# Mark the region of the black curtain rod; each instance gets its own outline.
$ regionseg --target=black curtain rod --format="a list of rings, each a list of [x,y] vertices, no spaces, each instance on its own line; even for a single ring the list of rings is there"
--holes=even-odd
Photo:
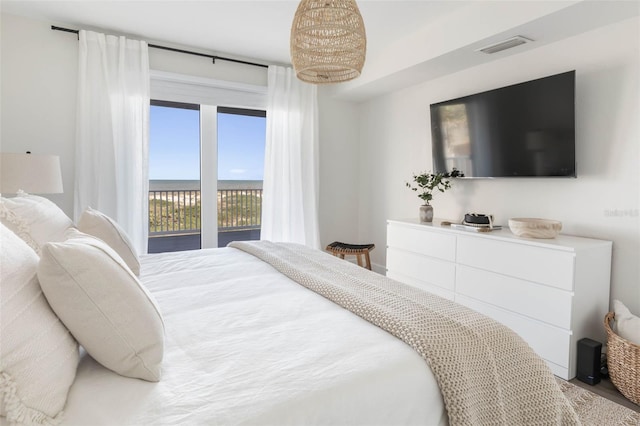
[[[195,52],[163,46],[152,44],[148,44],[149,47],[164,50],[181,53],[204,57],[210,58],[215,65],[215,60],[222,60],[237,63],[261,67],[268,68],[268,65],[262,64],[246,61],[223,57],[215,55],[212,55]],[[52,25],[51,30],[73,33],[75,34],[79,34],[79,30],[70,29],[56,26]]]

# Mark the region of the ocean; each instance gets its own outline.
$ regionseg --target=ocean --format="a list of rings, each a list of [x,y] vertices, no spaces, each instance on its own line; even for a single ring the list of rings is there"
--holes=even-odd
[[[149,191],[167,191],[190,190],[200,190],[200,180],[150,180],[149,185]],[[263,185],[263,180],[220,180],[218,183],[218,190],[225,190],[238,189],[243,190],[258,189],[262,189]]]

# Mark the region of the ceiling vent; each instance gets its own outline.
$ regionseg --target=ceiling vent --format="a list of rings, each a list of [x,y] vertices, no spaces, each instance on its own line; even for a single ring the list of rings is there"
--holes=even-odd
[[[492,54],[524,44],[533,41],[533,40],[526,38],[522,36],[515,36],[503,41],[486,46],[476,50],[487,54]]]

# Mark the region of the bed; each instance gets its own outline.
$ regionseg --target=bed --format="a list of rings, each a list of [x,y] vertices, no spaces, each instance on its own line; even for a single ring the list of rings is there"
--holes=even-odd
[[[109,247],[117,246],[106,233],[91,243],[115,259],[120,272],[135,280],[162,318],[161,372],[150,380],[128,377],[105,367],[98,353],[91,356],[82,347],[65,395],[64,413],[49,417],[15,411],[12,420],[27,424],[102,425],[198,424],[217,425],[244,424],[273,425],[325,424],[344,425],[414,425],[477,424],[478,420],[506,424],[512,419],[530,419],[523,423],[543,423],[549,419],[566,424],[577,423],[577,418],[545,365],[525,344],[508,332],[506,340],[491,340],[503,332],[492,321],[467,310],[461,311],[479,325],[466,326],[455,340],[442,340],[430,349],[414,331],[425,322],[422,318],[398,329],[395,313],[420,298],[416,311],[423,311],[427,304],[440,304],[438,297],[401,284],[317,250],[294,245],[263,242],[235,244],[231,247],[140,256],[133,265]],[[68,297],[56,300],[49,287],[55,280],[45,279],[41,269],[50,247],[62,247],[74,238],[90,238],[67,224],[66,243],[43,242],[51,237],[37,237],[33,243],[41,248],[38,270],[41,287],[58,317],[68,326],[67,319],[57,306],[74,304]],[[442,322],[447,327],[460,321],[444,316],[445,309],[467,309],[443,300],[447,308],[436,312],[426,323]],[[357,293],[367,293],[376,288],[383,288],[373,303],[364,305],[352,297]],[[460,387],[450,386],[451,376],[474,388],[463,393],[473,396],[460,406]],[[326,295],[322,290],[343,278],[348,285],[355,281],[362,291],[331,288]],[[10,411],[17,401],[4,386],[3,408]],[[469,349],[476,346],[490,357],[486,363]],[[524,348],[524,358],[511,360],[520,349],[514,350],[504,342]],[[102,287],[115,286],[116,279],[105,273]],[[489,338],[476,345],[469,343],[488,331]],[[378,309],[380,295],[392,302]],[[92,271],[93,263],[85,261],[81,268]],[[495,372],[505,364],[514,371]],[[84,342],[74,327],[69,327],[80,342]],[[9,236],[3,226],[4,247]],[[0,416],[0,425],[11,423]],[[83,344],[91,354],[92,343]],[[448,357],[438,362],[441,353]],[[139,277],[132,273],[138,267]]]
[[[446,425],[446,416],[437,385],[417,353],[396,338],[287,278],[259,259],[231,247],[197,251],[143,256],[140,279],[152,292],[163,314],[165,326],[165,356],[161,381],[154,383],[122,377],[104,368],[87,355],[82,356],[75,381],[69,394],[65,425],[146,424],[419,424]]]

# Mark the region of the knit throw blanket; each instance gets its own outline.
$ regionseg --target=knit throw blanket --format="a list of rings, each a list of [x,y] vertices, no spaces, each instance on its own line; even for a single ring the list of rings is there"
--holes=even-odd
[[[577,415],[561,391],[552,374],[542,359],[513,331],[493,320],[456,303],[390,279],[334,257],[323,252],[295,244],[264,241],[234,242],[228,246],[245,251],[270,264],[286,276],[399,338],[417,351],[430,367],[439,385],[451,425],[580,425]]]

